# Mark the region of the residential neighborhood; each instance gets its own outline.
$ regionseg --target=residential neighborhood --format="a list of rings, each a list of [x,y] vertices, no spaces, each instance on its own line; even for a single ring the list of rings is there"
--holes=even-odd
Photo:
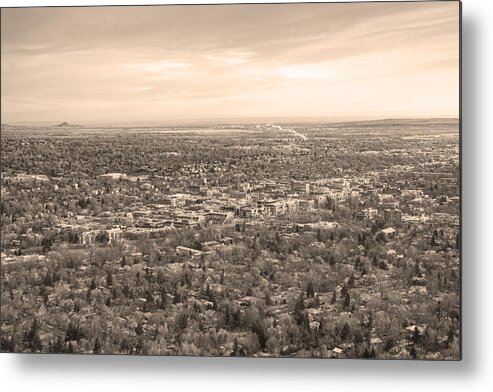
[[[81,128],[74,135],[55,128],[2,127],[2,303],[1,348],[6,351],[167,355],[280,356],[346,358],[457,359],[459,355],[460,317],[460,224],[458,123],[454,119],[324,123],[291,123],[278,126],[262,123],[227,123],[140,128]]]

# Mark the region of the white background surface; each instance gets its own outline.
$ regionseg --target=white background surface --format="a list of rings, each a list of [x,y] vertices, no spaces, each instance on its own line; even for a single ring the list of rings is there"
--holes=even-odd
[[[310,392],[355,391],[491,391],[493,387],[493,324],[492,320],[493,304],[492,288],[493,283],[492,230],[493,217],[491,212],[492,144],[491,113],[493,109],[492,94],[493,4],[492,0],[463,0],[463,295],[463,360],[459,362],[409,362],[337,360],[205,358],[123,357],[108,356],[28,355],[0,354],[0,384],[3,391],[45,390],[84,391],[147,391],[151,390],[242,391],[273,390]],[[29,1],[0,0],[0,6],[44,5],[136,4],[138,0],[130,1],[51,1],[47,0]],[[207,1],[183,1],[183,3],[203,3]],[[146,4],[167,2],[147,0]]]

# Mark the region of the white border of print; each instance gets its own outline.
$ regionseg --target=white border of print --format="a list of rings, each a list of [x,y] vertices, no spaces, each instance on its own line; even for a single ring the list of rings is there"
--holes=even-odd
[[[462,171],[463,189],[463,360],[459,362],[389,361],[278,359],[261,359],[166,357],[34,355],[0,354],[0,383],[4,391],[63,390],[91,392],[100,390],[137,391],[165,390],[230,391],[280,390],[285,391],[348,391],[411,392],[432,390],[463,391],[487,391],[493,384],[491,366],[493,351],[491,330],[493,313],[491,312],[493,265],[491,258],[492,210],[489,206],[492,187],[489,169],[493,167],[491,110],[492,74],[487,71],[493,69],[491,45],[493,25],[490,20],[493,2],[486,0],[463,0],[463,142],[462,147],[463,167]],[[96,1],[0,0],[0,6],[37,6],[170,4],[178,2],[158,0],[136,1]],[[202,4],[208,1],[188,1],[179,2],[185,4]],[[228,3],[227,1],[215,0],[208,3]],[[242,3],[261,2],[242,0]]]

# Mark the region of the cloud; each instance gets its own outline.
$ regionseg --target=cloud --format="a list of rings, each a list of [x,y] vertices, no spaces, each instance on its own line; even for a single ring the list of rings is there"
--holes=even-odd
[[[333,72],[328,65],[321,63],[323,64],[307,64],[291,65],[283,66],[277,69],[277,73],[282,77],[287,79],[296,80],[335,80],[335,76]]]
[[[250,62],[255,53],[256,52],[250,51],[224,50],[219,52],[208,54],[203,55],[203,58],[214,65],[223,66],[235,66],[243,64]]]

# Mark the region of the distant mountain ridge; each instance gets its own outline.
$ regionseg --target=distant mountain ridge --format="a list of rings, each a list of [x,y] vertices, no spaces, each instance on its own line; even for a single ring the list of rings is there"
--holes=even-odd
[[[11,123],[2,123],[1,126],[4,127],[10,127],[15,128],[20,127],[20,128],[24,127],[47,128],[63,128],[82,127],[82,125],[76,124],[72,124],[65,121],[60,123],[52,121],[19,121]]]
[[[70,124],[66,122],[63,122],[59,124],[54,127],[80,127],[80,125],[74,124]]]

